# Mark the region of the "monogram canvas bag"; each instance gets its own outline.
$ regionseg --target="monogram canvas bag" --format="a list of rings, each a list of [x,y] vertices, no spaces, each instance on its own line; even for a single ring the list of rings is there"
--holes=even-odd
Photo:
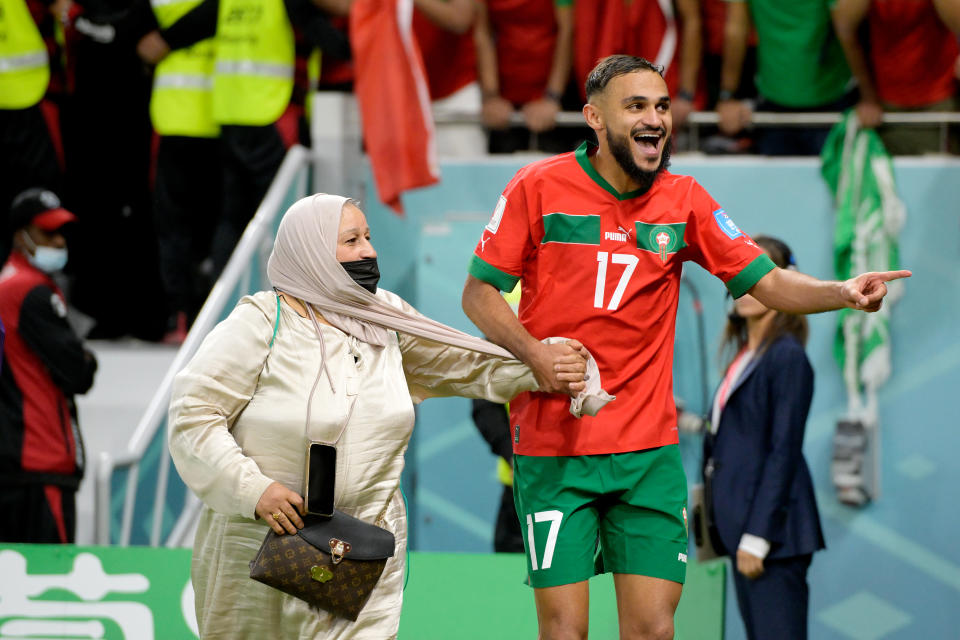
[[[394,555],[395,537],[390,531],[358,519],[336,510],[331,518],[308,515],[303,518],[305,526],[294,535],[278,535],[271,529],[264,540],[254,560],[250,562],[250,577],[340,617],[355,621],[369,598],[385,567],[387,560]]]

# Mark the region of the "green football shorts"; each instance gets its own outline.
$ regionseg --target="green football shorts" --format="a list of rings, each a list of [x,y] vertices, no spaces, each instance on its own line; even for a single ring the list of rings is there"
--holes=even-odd
[[[687,484],[677,444],[657,448],[617,454],[573,456],[514,456],[514,496],[521,528],[525,533],[525,547],[531,586],[537,588],[569,584],[585,580],[598,573],[608,572],[649,576],[684,583],[688,549],[686,516]],[[602,569],[597,565],[596,560],[602,560]]]

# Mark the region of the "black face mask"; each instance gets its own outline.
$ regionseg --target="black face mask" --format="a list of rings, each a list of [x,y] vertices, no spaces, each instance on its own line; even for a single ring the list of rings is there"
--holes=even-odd
[[[380,275],[376,258],[368,258],[359,260],[340,263],[349,276],[358,284],[375,295]]]

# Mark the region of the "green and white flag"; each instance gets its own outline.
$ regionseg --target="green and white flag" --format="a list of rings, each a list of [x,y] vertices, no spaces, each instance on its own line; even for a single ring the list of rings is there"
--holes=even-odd
[[[899,268],[898,236],[906,218],[905,206],[896,193],[891,159],[874,129],[860,129],[854,110],[850,110],[831,131],[821,153],[823,175],[835,196],[836,216],[834,240],[834,260],[837,279],[844,280],[864,272],[894,270]],[[850,416],[876,425],[876,392],[891,375],[889,311],[904,291],[904,280],[887,283],[889,292],[880,311],[868,313],[847,309],[840,310],[834,352],[842,371],[848,393]]]

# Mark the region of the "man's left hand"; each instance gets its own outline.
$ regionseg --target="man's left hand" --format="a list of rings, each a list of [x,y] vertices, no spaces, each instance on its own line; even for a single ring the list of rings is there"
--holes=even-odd
[[[564,343],[538,343],[525,361],[531,369],[539,385],[538,391],[548,393],[561,393],[574,397],[585,388],[586,352],[582,344],[575,340],[569,340]]]
[[[762,575],[764,571],[763,561],[764,560],[742,549],[738,549],[736,556],[736,567],[739,572],[749,579],[753,580]]]
[[[908,270],[897,270],[899,271],[875,272],[870,272],[862,274],[844,282],[841,288],[841,294],[848,307],[868,312],[875,312],[881,308],[883,299],[887,292],[886,282],[911,276],[912,272]]]
[[[579,341],[570,339],[565,344],[575,350],[571,354],[557,358],[554,362],[554,371],[558,381],[566,384],[570,394],[575,396],[586,388],[586,363],[589,353]]]

